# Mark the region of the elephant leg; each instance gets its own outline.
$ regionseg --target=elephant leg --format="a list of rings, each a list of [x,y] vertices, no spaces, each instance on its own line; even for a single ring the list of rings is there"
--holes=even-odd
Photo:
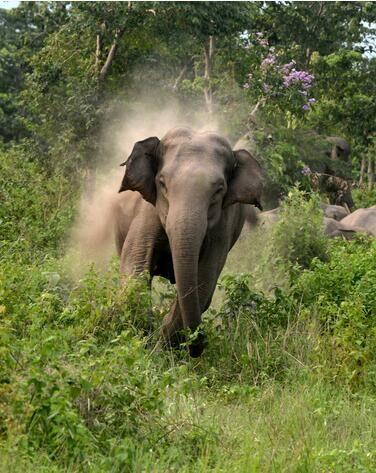
[[[158,251],[157,247],[160,236],[163,231],[160,221],[153,207],[148,204],[140,211],[138,216],[133,220],[123,245],[121,252],[121,261],[120,268],[121,274],[125,276],[132,275],[138,275],[147,270],[152,276],[154,252]]]
[[[169,312],[164,318],[162,323],[161,332],[162,337],[169,346],[173,347],[177,347],[185,340],[181,333],[183,329],[183,321],[178,301],[176,298]]]
[[[160,237],[162,229],[158,216],[151,209],[145,212],[140,212],[137,217],[133,220],[126,237],[121,252],[121,263],[120,267],[122,283],[125,286],[129,277],[137,276],[147,271],[150,276],[147,282],[148,289],[151,290],[151,285],[153,274],[155,255],[159,251],[160,241]],[[143,331],[144,335],[148,336],[155,330],[152,322],[153,316],[152,306],[148,311],[148,318],[150,324],[144,326]]]

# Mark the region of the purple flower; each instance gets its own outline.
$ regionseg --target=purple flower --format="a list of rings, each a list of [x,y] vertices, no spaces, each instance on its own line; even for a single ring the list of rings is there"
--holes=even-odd
[[[308,102],[312,104],[315,103],[316,103],[316,99],[314,98],[309,98]]]
[[[303,90],[307,90],[313,86],[314,76],[305,71],[299,71],[294,68],[290,71],[286,70],[283,77],[283,84],[286,88],[293,84],[300,84]]]
[[[283,65],[282,67],[282,71],[287,74],[288,73],[289,73],[291,69],[292,69],[295,64],[295,62],[294,61],[290,61],[292,62]]]
[[[274,55],[270,54],[265,58],[264,59],[261,64],[261,68],[265,68],[270,65],[274,64],[276,60],[276,57]]]
[[[306,164],[301,171],[302,174],[308,176],[306,175],[310,175],[311,174],[311,170]]]
[[[304,104],[302,108],[302,109],[306,111],[310,110],[310,106],[308,104]]]

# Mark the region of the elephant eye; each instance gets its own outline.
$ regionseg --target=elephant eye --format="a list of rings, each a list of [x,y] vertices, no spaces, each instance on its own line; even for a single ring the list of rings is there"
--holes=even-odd
[[[222,195],[224,187],[222,186],[220,186],[214,193],[212,199],[213,201],[216,200]]]
[[[165,191],[167,190],[165,182],[163,178],[162,177],[159,179],[159,183],[162,190]]]
[[[216,191],[214,195],[218,195],[222,194],[224,187],[221,185]]]

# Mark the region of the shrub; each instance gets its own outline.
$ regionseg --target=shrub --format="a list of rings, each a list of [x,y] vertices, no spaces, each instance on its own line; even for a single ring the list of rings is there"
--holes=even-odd
[[[72,220],[74,208],[73,201],[75,193],[71,184],[63,177],[57,174],[49,176],[36,164],[29,160],[25,152],[20,148],[15,147],[5,151],[0,151],[0,241],[6,241],[14,243],[21,241],[25,252],[24,257],[34,256],[36,250],[57,249],[64,236],[68,225]]]
[[[279,220],[274,225],[265,250],[264,259],[258,270],[259,277],[262,283],[269,280],[274,284],[280,284],[286,281],[286,275],[290,275],[290,280],[303,269],[309,267],[313,259],[327,260],[327,253],[328,241],[323,232],[323,215],[320,205],[319,197],[315,194],[309,195],[294,187],[282,204]]]
[[[117,268],[112,267],[105,273],[99,274],[92,268],[79,282],[69,280],[64,272],[64,265],[59,261],[47,258],[43,263],[26,265],[5,262],[0,280],[0,441],[6,439],[31,452],[40,451],[64,465],[83,460],[85,456],[97,453],[107,454],[109,450],[116,449],[121,439],[130,438],[132,443],[145,436],[152,441],[154,435],[162,435],[160,422],[156,422],[166,401],[165,389],[176,382],[168,370],[161,374],[159,366],[149,355],[145,335],[153,334],[154,321],[147,277],[132,279],[121,290]]]
[[[250,288],[250,275],[225,275],[220,282],[220,287],[225,293],[223,303],[219,310],[211,309],[204,318],[205,331],[208,335],[208,348],[205,356],[210,367],[205,366],[215,379],[225,383],[232,381],[243,382],[245,391],[252,385],[263,382],[268,379],[282,379],[294,361],[286,351],[296,352],[294,337],[296,337],[300,329],[296,314],[295,301],[289,297],[288,293],[277,288],[272,296],[267,296]]]
[[[316,352],[322,363],[329,368],[329,375],[335,378],[340,377],[351,385],[366,384],[375,386],[376,380],[376,270],[376,241],[360,236],[357,240],[346,242],[331,242],[330,260],[326,263],[319,260],[314,261],[310,270],[304,271],[297,281],[294,291],[295,298],[301,301],[303,310],[308,318],[315,318],[320,321],[322,329],[321,337]]]
[[[368,208],[373,206],[376,205],[376,187],[375,187],[371,190],[370,190],[363,188],[354,189],[352,192],[353,197],[356,208]]]

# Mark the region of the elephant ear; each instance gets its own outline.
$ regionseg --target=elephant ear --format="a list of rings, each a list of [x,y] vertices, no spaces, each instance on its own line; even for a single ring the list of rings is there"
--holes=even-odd
[[[262,172],[260,164],[252,156],[248,151],[242,149],[233,152],[236,162],[232,177],[229,182],[227,193],[224,200],[223,206],[224,208],[238,202],[248,204],[252,204],[262,210],[262,207],[260,202],[263,185]]]
[[[154,205],[156,201],[156,194],[155,177],[157,169],[157,150],[160,140],[156,137],[151,137],[142,141],[136,142],[134,146],[131,154],[125,162],[120,165],[122,166],[126,166],[125,172],[119,192],[130,190],[140,192],[140,193],[144,199]]]

